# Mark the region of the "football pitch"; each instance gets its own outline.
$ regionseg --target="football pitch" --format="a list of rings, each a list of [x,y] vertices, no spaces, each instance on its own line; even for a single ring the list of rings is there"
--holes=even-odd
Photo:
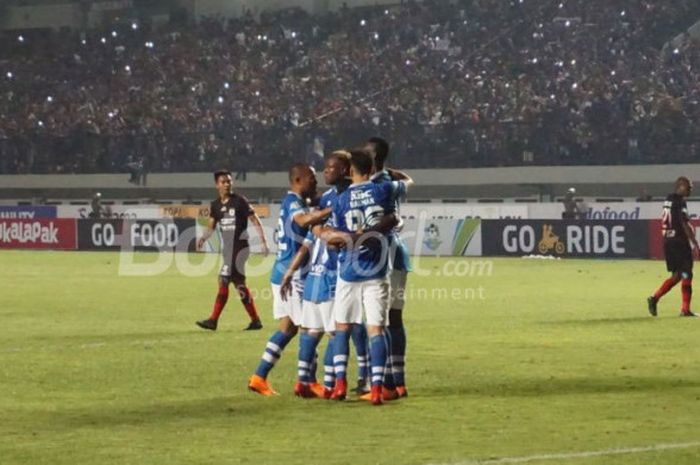
[[[680,290],[675,288],[659,306],[659,318],[648,317],[645,299],[666,275],[663,262],[645,261],[529,260],[521,259],[420,259],[420,272],[409,276],[409,299],[404,316],[408,332],[407,383],[410,397],[378,408],[351,398],[344,402],[297,399],[292,394],[298,344],[292,341],[269,380],[282,395],[267,399],[246,391],[246,384],[275,325],[271,317],[269,294],[256,300],[266,328],[259,332],[242,332],[248,318],[238,300],[232,297],[214,334],[195,327],[194,320],[208,317],[216,290],[216,272],[189,278],[174,266],[155,276],[120,276],[118,253],[0,252],[0,464],[164,464],[464,464],[700,464],[700,438],[695,427],[700,417],[700,321],[679,318]],[[267,290],[267,275],[249,279],[251,289]],[[152,261],[156,255],[142,254],[139,261]]]

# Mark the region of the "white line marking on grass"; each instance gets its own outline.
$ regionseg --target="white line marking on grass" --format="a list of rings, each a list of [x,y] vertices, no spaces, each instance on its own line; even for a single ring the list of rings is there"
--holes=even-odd
[[[633,454],[679,449],[686,449],[700,447],[700,441],[695,442],[659,444],[650,446],[642,447],[617,448],[592,451],[552,453],[518,457],[507,457],[490,459],[476,460],[439,464],[427,464],[430,465],[491,465],[516,464],[540,461],[561,460],[596,457]]]
[[[165,338],[163,339],[150,339],[131,341],[124,341],[110,342],[98,341],[80,344],[71,344],[45,345],[33,347],[13,347],[0,349],[0,353],[10,353],[34,351],[43,351],[68,350],[72,349],[89,350],[98,349],[110,346],[137,346],[142,345],[147,346],[151,346],[167,344],[174,344],[182,341],[182,338]]]

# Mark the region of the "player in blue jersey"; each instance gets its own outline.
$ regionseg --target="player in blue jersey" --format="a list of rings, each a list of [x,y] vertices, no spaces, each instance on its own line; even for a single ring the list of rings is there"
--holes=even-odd
[[[350,331],[353,325],[363,324],[363,311],[369,336],[371,372],[371,400],[376,406],[383,403],[382,390],[387,351],[384,329],[389,308],[389,246],[388,235],[377,231],[364,232],[380,224],[385,215],[395,213],[396,199],[405,193],[412,180],[407,177],[405,181],[374,183],[369,180],[374,166],[372,157],[366,150],[359,149],[351,151],[351,176],[353,184],[334,201],[332,219],[335,230],[346,233],[362,234],[338,254],[339,270],[334,307],[336,319],[336,334],[334,338],[334,363],[336,382],[332,398],[343,400],[347,393],[346,373],[348,360]]]
[[[387,387],[391,388],[393,383],[400,398],[408,396],[404,374],[406,347],[406,334],[403,322],[403,309],[405,305],[405,294],[407,275],[411,270],[408,248],[396,229],[390,237],[392,251],[390,276],[391,292],[389,318],[389,324],[387,330],[390,350],[387,379]],[[374,158],[374,173],[370,179],[374,182],[384,182],[401,179],[403,173],[385,168],[385,164],[389,154],[389,145],[387,141],[379,137],[372,137],[367,141],[365,148]],[[398,201],[396,206],[398,214]]]
[[[292,283],[294,291],[290,299],[285,301],[281,300],[280,287],[283,276],[308,233],[308,228],[325,221],[331,213],[330,208],[314,211],[310,211],[306,204],[308,198],[315,198],[317,183],[313,169],[308,164],[294,164],[289,171],[290,190],[282,201],[276,234],[278,251],[271,275],[271,283],[273,298],[273,314],[275,319],[279,320],[279,329],[270,337],[255,373],[249,380],[249,389],[260,394],[268,396],[276,394],[267,381],[267,375],[281,356],[282,352],[291,339],[296,335],[301,319],[302,282],[303,270],[299,270]]]
[[[310,256],[309,271],[304,283],[298,367],[298,380],[294,389],[295,395],[306,398],[319,397],[330,397],[335,381],[332,359],[332,345],[328,344],[324,360],[324,388],[316,382],[315,369],[316,349],[324,333],[331,334],[335,331],[335,319],[333,313],[333,304],[337,274],[337,250],[314,236],[310,230],[306,240],[302,245],[284,276],[282,282],[281,290],[283,301],[293,292],[293,278],[298,269],[302,267],[305,260]],[[350,153],[343,151],[335,151],[326,160],[323,174],[326,184],[332,186],[320,197],[319,208],[331,207],[338,194],[343,192],[351,182],[348,177],[350,164]]]

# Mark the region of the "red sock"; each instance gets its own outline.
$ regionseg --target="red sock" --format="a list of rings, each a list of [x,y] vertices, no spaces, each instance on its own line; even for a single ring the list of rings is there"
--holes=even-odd
[[[681,311],[686,312],[690,311],[690,306],[692,294],[692,279],[683,279],[681,283],[682,297],[682,304]]]
[[[251,321],[259,320],[259,318],[256,307],[250,292],[246,286],[240,285],[242,286],[238,286],[238,290],[241,301],[244,306],[246,311],[250,317]]]
[[[221,285],[218,292],[210,319],[217,321],[227,302],[229,294],[229,290],[228,285]]]
[[[671,276],[671,277],[665,280],[660,287],[653,296],[656,301],[658,301],[676,285],[680,280],[680,279],[675,276]]]

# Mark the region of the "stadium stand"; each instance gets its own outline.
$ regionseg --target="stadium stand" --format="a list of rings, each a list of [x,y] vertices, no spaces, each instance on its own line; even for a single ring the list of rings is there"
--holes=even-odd
[[[452,2],[430,1],[391,7],[347,9],[315,17],[298,9],[226,20],[208,18],[189,25],[177,23],[156,26],[144,20],[134,29],[130,20],[86,32],[68,30],[3,32],[0,44],[0,174],[44,173],[193,172],[228,166],[241,173],[278,170],[297,160],[317,163],[325,150],[354,144],[377,132],[394,141],[394,164],[408,168],[458,168],[500,166],[689,163],[697,159],[700,140],[700,45],[689,37],[676,37],[700,17],[700,3],[693,0],[618,3],[601,0],[546,2],[480,0]],[[675,38],[673,48],[663,45]]]

